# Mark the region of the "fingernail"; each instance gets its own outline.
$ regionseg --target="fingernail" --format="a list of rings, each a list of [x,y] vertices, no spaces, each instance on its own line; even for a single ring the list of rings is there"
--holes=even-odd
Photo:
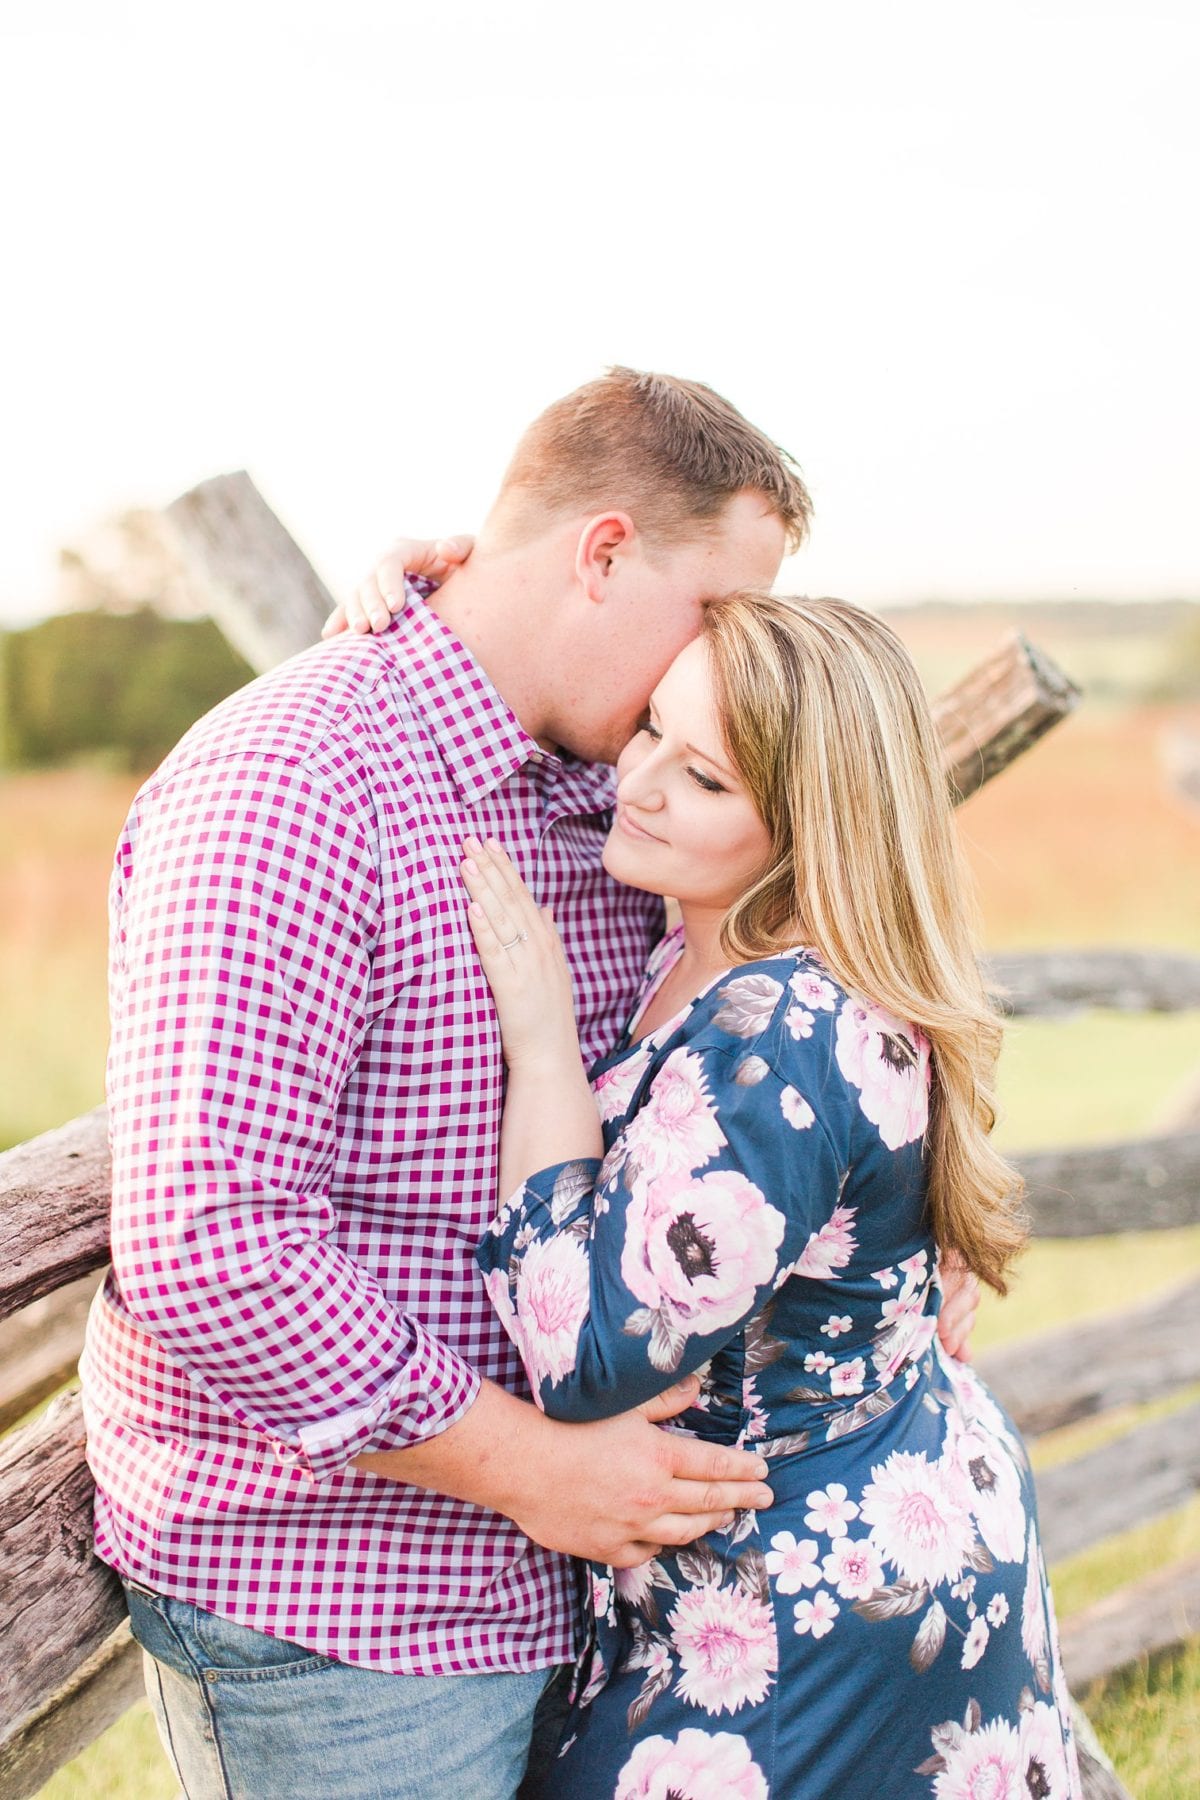
[[[735,1521],[735,1513],[729,1513],[720,1521],[720,1529],[727,1530],[731,1528]]]
[[[754,1474],[760,1478],[765,1478],[769,1472],[769,1465],[765,1460],[760,1458],[756,1462],[754,1466]]]
[[[473,858],[466,858],[462,866],[465,871],[472,874],[479,874],[478,866]]]

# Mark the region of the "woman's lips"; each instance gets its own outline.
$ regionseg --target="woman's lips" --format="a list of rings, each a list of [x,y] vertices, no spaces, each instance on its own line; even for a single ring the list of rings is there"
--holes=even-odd
[[[626,809],[619,807],[616,816],[616,821],[619,827],[628,835],[641,841],[664,842],[665,840],[646,830],[633,820]]]

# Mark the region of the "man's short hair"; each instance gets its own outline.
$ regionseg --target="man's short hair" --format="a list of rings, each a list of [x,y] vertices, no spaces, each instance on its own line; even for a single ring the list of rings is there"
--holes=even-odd
[[[676,544],[715,521],[735,494],[746,489],[760,492],[785,526],[789,548],[797,549],[807,534],[812,503],[794,459],[749,422],[729,402],[703,383],[618,366],[552,404],[526,429],[505,475],[500,496],[509,529],[521,540],[543,529],[547,515],[592,513],[613,507],[627,511],[646,538]]]

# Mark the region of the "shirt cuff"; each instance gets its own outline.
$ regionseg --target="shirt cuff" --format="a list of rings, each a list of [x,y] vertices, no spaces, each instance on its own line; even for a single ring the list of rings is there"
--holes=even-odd
[[[320,1482],[344,1470],[358,1455],[384,1449],[400,1449],[439,1435],[461,1417],[477,1397],[482,1377],[451,1348],[412,1320],[413,1345],[403,1367],[386,1387],[364,1404],[298,1429],[295,1440],[275,1444],[280,1460]]]

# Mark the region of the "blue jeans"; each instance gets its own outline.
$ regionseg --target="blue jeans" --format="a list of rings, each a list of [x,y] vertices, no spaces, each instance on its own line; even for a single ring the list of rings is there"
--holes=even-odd
[[[132,1633],[144,1650],[147,1689],[163,1745],[188,1800],[514,1800],[527,1766],[553,1757],[563,1709],[553,1671],[438,1677],[408,1677],[344,1664],[127,1582]],[[530,1756],[536,1717],[542,1697],[536,1753]]]

